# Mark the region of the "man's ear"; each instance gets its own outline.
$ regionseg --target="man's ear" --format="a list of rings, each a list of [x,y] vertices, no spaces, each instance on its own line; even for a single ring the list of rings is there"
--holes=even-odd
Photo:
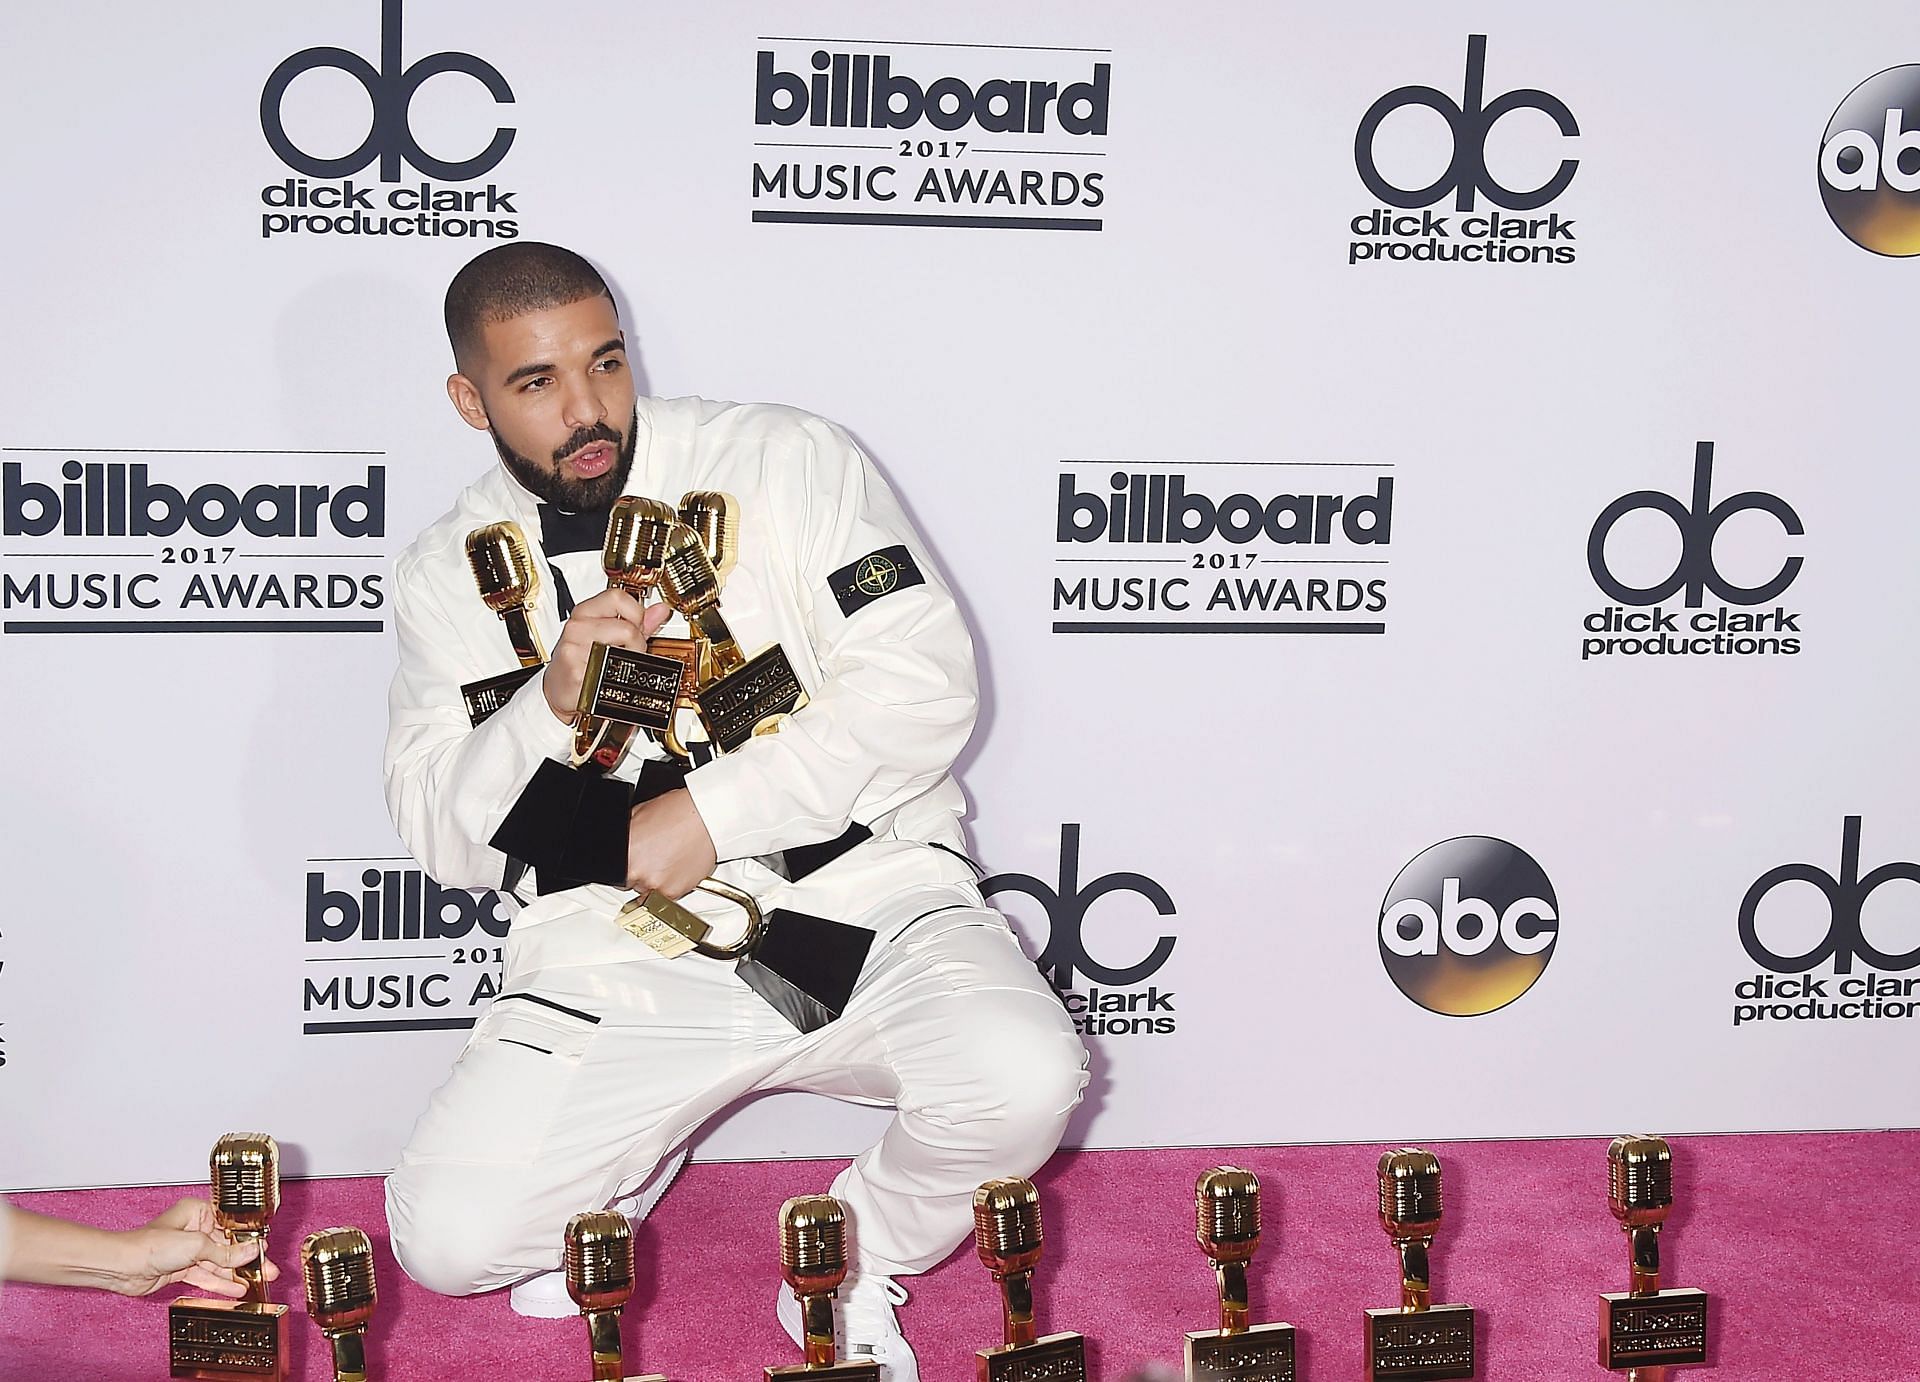
[[[488,429],[489,419],[480,394],[473,381],[463,374],[455,373],[448,377],[446,386],[448,395],[456,410],[471,427],[481,430]]]

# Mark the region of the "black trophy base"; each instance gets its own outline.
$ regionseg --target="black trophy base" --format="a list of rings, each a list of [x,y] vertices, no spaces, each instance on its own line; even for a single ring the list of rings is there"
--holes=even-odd
[[[289,1358],[288,1306],[247,1303],[225,1300],[188,1299],[175,1301],[168,1306],[170,1378],[223,1379],[266,1379],[281,1382],[288,1376]]]
[[[1600,1365],[1616,1371],[1653,1367],[1697,1365],[1706,1363],[1709,1320],[1709,1297],[1703,1290],[1682,1288],[1663,1290],[1650,1296],[1613,1293],[1600,1295]]]
[[[583,767],[576,768],[550,759],[542,761],[489,843],[510,857],[538,870],[538,890],[542,895],[589,883],[626,887],[630,814],[634,805],[682,786],[686,769],[654,758],[642,762],[639,780],[632,785]]]
[[[1366,1377],[1369,1382],[1442,1382],[1446,1379],[1472,1379],[1476,1369],[1475,1312],[1471,1306],[1443,1305],[1417,1311],[1383,1309],[1366,1311]]]
[[[509,672],[462,685],[461,692],[472,725],[476,728],[505,706],[522,685],[545,670],[545,663],[518,668]]]
[[[998,1346],[976,1352],[976,1382],[1086,1382],[1085,1337],[1077,1333],[1057,1333],[1039,1338],[1030,1344]]]
[[[778,908],[766,916],[766,933],[751,955],[737,963],[736,973],[800,1032],[813,1032],[841,1015],[850,999],[875,936],[867,929]]]
[[[805,704],[807,697],[783,649],[777,644],[762,651],[740,667],[694,693],[700,715],[720,753],[732,752],[748,742],[758,727]]]
[[[1291,1324],[1281,1322],[1255,1326],[1230,1334],[1218,1330],[1189,1333],[1185,1336],[1185,1382],[1295,1382],[1295,1331]]]

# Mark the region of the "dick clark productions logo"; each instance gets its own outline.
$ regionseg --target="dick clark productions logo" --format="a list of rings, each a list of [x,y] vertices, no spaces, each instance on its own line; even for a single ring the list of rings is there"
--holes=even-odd
[[[420,238],[513,239],[519,235],[517,192],[492,182],[466,186],[500,164],[515,141],[516,127],[498,124],[487,138],[483,125],[472,138],[488,140],[471,158],[448,158],[443,147],[431,153],[423,148],[412,127],[412,105],[422,86],[437,75],[454,74],[473,79],[502,107],[515,103],[514,91],[498,68],[474,54],[455,50],[431,53],[407,64],[402,53],[402,0],[382,0],[378,65],[348,48],[330,45],[308,47],[287,57],[272,70],[262,87],[259,111],[263,137],[283,165],[304,176],[269,183],[261,189],[261,237],[333,235]],[[347,153],[317,152],[288,132],[285,109],[289,89],[305,74],[329,69],[341,72],[362,88],[370,108],[365,137]],[[377,182],[356,176],[377,164]],[[422,176],[402,183],[403,165]]]
[[[1799,554],[1769,557],[1763,565],[1764,578],[1751,586],[1737,583],[1722,566],[1715,550],[1726,523],[1750,512],[1762,515],[1779,529],[1783,541],[1806,533],[1798,512],[1781,496],[1755,489],[1713,499],[1714,443],[1697,443],[1689,498],[1654,489],[1632,491],[1605,505],[1589,531],[1587,550],[1589,572],[1600,591],[1618,603],[1582,617],[1582,661],[1604,656],[1797,655],[1802,649],[1800,613],[1779,603],[1770,609],[1755,609],[1778,599],[1793,585],[1805,562]],[[1672,566],[1646,585],[1631,584],[1609,554],[1609,541],[1621,521],[1644,511],[1677,532],[1679,553]]]
[[[362,55],[337,46],[313,46],[289,56],[272,71],[262,91],[260,109],[263,133],[276,155],[292,168],[311,177],[328,179],[353,175],[379,160],[381,182],[398,182],[402,161],[430,177],[451,181],[471,180],[491,170],[504,158],[518,131],[511,127],[498,127],[486,147],[476,156],[455,162],[425,153],[415,138],[410,123],[410,105],[422,84],[442,73],[460,73],[481,82],[499,105],[513,104],[513,90],[497,68],[471,53],[445,51],[428,55],[403,68],[401,36],[402,0],[383,0],[379,69]],[[287,88],[302,74],[321,68],[339,69],[363,86],[372,104],[372,122],[363,143],[345,155],[330,158],[315,156],[294,143],[284,127],[282,110]]]
[[[1556,212],[1534,217],[1502,213],[1536,211],[1556,201],[1568,189],[1579,167],[1578,158],[1562,158],[1551,174],[1535,186],[1511,187],[1488,166],[1487,147],[1491,131],[1503,118],[1520,111],[1537,112],[1552,123],[1563,141],[1581,133],[1572,109],[1558,96],[1537,88],[1516,88],[1485,98],[1487,36],[1476,34],[1468,37],[1464,79],[1458,98],[1429,85],[1407,85],[1385,92],[1363,114],[1354,137],[1354,163],[1359,180],[1382,205],[1351,218],[1348,264],[1386,260],[1450,262],[1570,264],[1576,260],[1574,221]],[[1427,184],[1411,188],[1393,180],[1380,167],[1381,126],[1400,111],[1421,106],[1438,115],[1448,127],[1449,157],[1446,166]],[[1450,197],[1458,219],[1429,209]],[[1472,214],[1481,198],[1500,210]]]
[[[1106,964],[1089,953],[1082,933],[1094,903],[1110,896],[1129,894],[1144,900],[1158,917],[1174,917],[1175,903],[1165,888],[1153,879],[1137,872],[1114,872],[1080,884],[1080,824],[1062,825],[1058,882],[1051,884],[1030,874],[1002,873],[982,880],[982,895],[1023,894],[1042,905],[1048,918],[1048,939],[1036,963],[1057,990],[1082,1035],[1171,1035],[1176,1029],[1175,992],[1149,982],[1172,956],[1177,938],[1159,934],[1146,955],[1131,964]]]
[[[1441,1015],[1470,1017],[1490,1013],[1520,998],[1544,974],[1557,941],[1560,919],[1554,888],[1539,864],[1523,850],[1501,839],[1464,835],[1441,842],[1421,852],[1403,868],[1386,893],[1378,921],[1379,954],[1389,976],[1402,993],[1422,1007]]]
[[[1887,69],[1863,81],[1841,103],[1829,121],[1821,142],[1818,167],[1821,198],[1834,224],[1857,245],[1881,256],[1898,257],[1920,256],[1920,65],[1910,64]]]

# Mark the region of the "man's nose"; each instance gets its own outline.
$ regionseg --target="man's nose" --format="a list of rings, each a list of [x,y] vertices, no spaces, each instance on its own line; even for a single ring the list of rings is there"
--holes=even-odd
[[[571,428],[591,427],[605,420],[607,410],[586,379],[576,379],[565,386],[566,391],[563,397],[563,421]]]

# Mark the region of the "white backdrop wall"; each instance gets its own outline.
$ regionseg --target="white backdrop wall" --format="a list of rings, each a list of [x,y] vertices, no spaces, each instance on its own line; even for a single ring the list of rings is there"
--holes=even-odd
[[[1478,6],[857,4],[602,7],[589,17],[451,0],[133,7],[92,0],[11,15],[4,62],[10,310],[0,341],[8,903],[0,913],[0,1186],[196,1180],[218,1132],[265,1127],[313,1174],[384,1170],[486,999],[502,928],[489,895],[451,903],[405,859],[379,799],[392,556],[493,456],[444,403],[439,295],[462,261],[507,235],[584,250],[615,283],[649,391],[794,402],[852,427],[905,498],[969,608],[990,691],[963,773],[995,892],[1087,1023],[1098,1075],[1070,1140],[1089,1146],[1917,1125],[1920,811],[1914,806],[1911,365],[1916,151],[1879,147],[1920,120],[1911,70],[1866,92],[1862,120],[1828,124],[1856,86],[1920,58],[1909,6],[1849,0],[1812,17],[1751,5]],[[308,533],[118,532],[112,513],[139,466],[149,487],[327,486]],[[746,1107],[705,1140],[707,1156],[847,1153],[872,1136],[880,1115],[787,1095]],[[900,129],[813,122],[780,123],[818,49],[947,101]],[[1189,531],[1218,506],[1228,532],[1155,543],[1177,487]],[[1860,159],[1821,150],[1847,128],[1892,171],[1863,191]],[[364,57],[359,77],[336,67],[283,63],[320,46]],[[442,52],[471,59],[407,90],[409,66]],[[370,891],[393,931],[359,938]],[[1043,82],[1069,89],[1022,130]]]

